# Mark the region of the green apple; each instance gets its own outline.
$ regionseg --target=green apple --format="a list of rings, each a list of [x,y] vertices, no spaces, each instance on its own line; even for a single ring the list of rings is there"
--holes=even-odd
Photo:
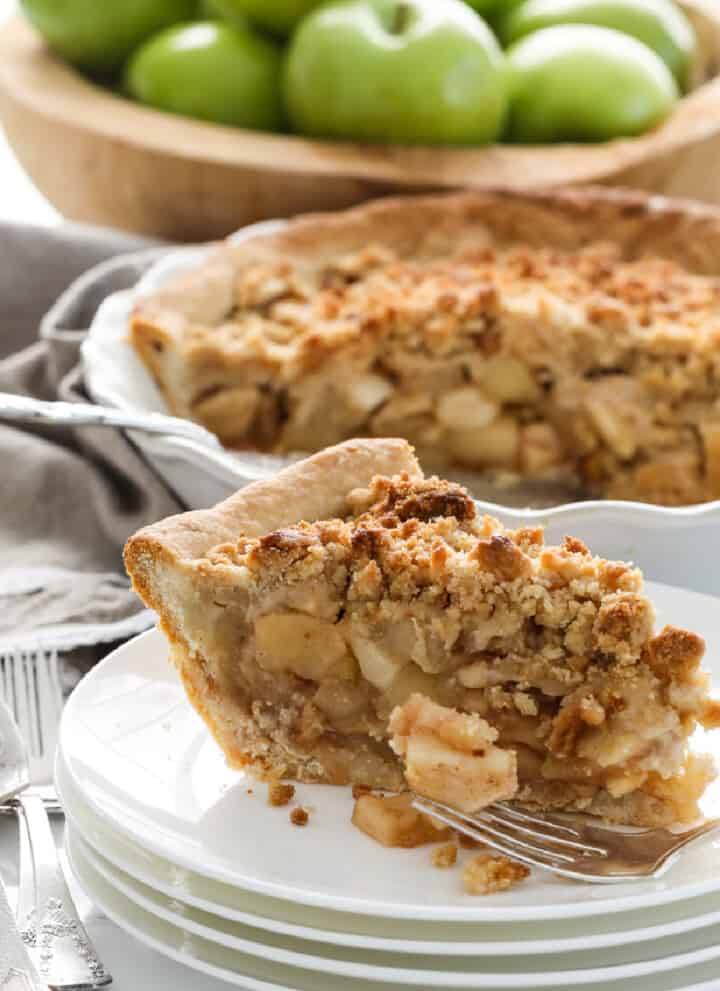
[[[696,38],[690,21],[672,0],[526,0],[523,4],[509,13],[500,24],[500,36],[504,44],[508,45],[529,34],[543,28],[565,23],[593,24],[618,30],[643,42],[664,60],[682,86],[686,83],[689,68],[696,51]]]
[[[314,136],[414,144],[479,145],[495,141],[501,132],[507,108],[507,82],[503,56],[495,37],[482,19],[461,0],[346,0],[322,6],[302,21],[292,40],[286,62],[285,93],[290,120],[297,131]]]
[[[581,25],[566,25],[542,29],[517,42],[507,53],[511,74],[511,102],[508,132],[509,140],[524,143],[541,143],[561,141],[602,141],[641,134],[664,120],[671,112],[678,96],[677,84],[665,63],[645,45],[633,38],[613,29]]]
[[[309,12],[320,4],[323,0],[203,0],[204,3],[215,9],[215,14],[230,20],[242,18],[276,35],[283,37],[289,35],[300,20]]]
[[[120,67],[134,48],[153,33],[172,24],[191,19],[195,13],[197,0],[100,0],[21,0],[22,10],[55,51],[67,60],[87,70],[97,72],[112,72]]]
[[[146,42],[131,58],[126,71],[126,87],[133,98],[158,109],[219,123],[261,130],[278,130],[283,124],[281,81],[282,54],[277,46],[246,28],[220,22],[206,21],[167,29]]]

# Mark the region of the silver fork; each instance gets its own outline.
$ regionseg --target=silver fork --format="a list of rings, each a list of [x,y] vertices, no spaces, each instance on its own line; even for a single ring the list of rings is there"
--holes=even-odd
[[[20,878],[17,916],[20,931],[42,979],[58,991],[87,991],[110,984],[112,979],[99,959],[79,917],[61,870],[57,851],[44,802],[53,792],[53,765],[62,701],[56,652],[29,652],[0,655],[0,697],[4,700],[20,730],[28,755],[27,785],[16,794],[21,839]]]
[[[544,869],[565,877],[595,883],[613,883],[660,876],[672,863],[680,851],[690,843],[720,826],[720,818],[708,819],[683,833],[661,828],[623,828],[606,826],[588,816],[575,815],[531,814],[504,803],[498,803],[471,815],[424,797],[415,797],[413,804],[419,811],[512,858],[529,866]]]

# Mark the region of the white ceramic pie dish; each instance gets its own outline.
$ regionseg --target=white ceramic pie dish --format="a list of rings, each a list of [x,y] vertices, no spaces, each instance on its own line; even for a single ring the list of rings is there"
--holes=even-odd
[[[532,522],[546,525],[550,540],[561,539],[567,532],[579,537],[605,557],[636,561],[650,579],[720,595],[720,501],[692,507],[668,508],[618,501],[573,502],[542,510],[514,509],[482,501],[480,507],[510,525]],[[160,392],[132,348],[127,335],[128,319],[136,301],[183,271],[196,266],[209,249],[205,245],[174,249],[156,263],[132,290],[110,295],[99,308],[82,349],[87,389],[95,402],[135,412],[169,412]],[[183,503],[190,509],[209,507],[250,482],[273,474],[286,462],[279,457],[217,451],[183,438],[131,433],[133,441]],[[242,240],[280,228],[282,221],[269,221],[242,230],[233,237]]]

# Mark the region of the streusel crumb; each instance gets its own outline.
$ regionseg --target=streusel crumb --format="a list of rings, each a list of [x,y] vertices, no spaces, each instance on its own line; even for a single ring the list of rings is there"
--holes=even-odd
[[[458,849],[457,845],[452,842],[432,850],[431,859],[434,866],[442,869],[454,866],[457,861]]]
[[[463,870],[463,883],[466,893],[474,895],[487,895],[507,890],[526,878],[530,873],[529,868],[504,856],[490,852],[486,852],[478,855],[469,860]]]
[[[267,799],[269,805],[278,807],[285,806],[291,801],[295,794],[295,788],[293,785],[278,781],[272,781],[268,783],[268,790]]]
[[[364,795],[370,794],[372,790],[369,786],[365,785],[357,784],[352,785],[352,795],[353,799],[357,799]]]
[[[309,818],[309,812],[305,807],[298,806],[293,808],[290,814],[290,820],[293,825],[302,827],[308,824]]]

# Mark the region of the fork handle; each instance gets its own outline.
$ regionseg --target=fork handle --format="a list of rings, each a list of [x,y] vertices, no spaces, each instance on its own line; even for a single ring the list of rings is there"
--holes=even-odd
[[[112,979],[99,958],[79,917],[61,870],[56,845],[42,797],[24,794],[17,797],[23,812],[34,870],[21,870],[19,903],[25,911],[18,921],[22,936],[41,977],[56,991],[87,991],[110,984]],[[29,896],[26,887],[29,883],[33,885],[33,891]]]
[[[64,426],[77,427],[88,426],[139,430],[154,434],[166,434],[188,438],[213,449],[220,449],[221,445],[216,436],[195,422],[158,413],[140,413],[86,403],[75,403],[39,400],[29,397],[0,391],[0,421],[23,422],[45,426]]]

